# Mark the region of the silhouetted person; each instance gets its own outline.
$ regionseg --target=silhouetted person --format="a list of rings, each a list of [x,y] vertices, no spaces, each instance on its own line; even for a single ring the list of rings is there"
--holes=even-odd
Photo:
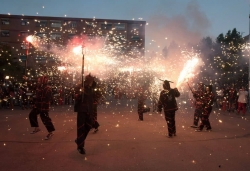
[[[209,119],[209,117],[211,113],[213,105],[214,98],[214,94],[212,92],[212,85],[208,85],[207,87],[206,85],[206,89],[202,100],[203,100],[203,110],[201,116],[201,123],[197,129],[196,128],[196,132],[199,132],[203,130],[204,126],[206,126],[206,130],[209,131],[212,129]]]
[[[180,96],[180,93],[177,88],[172,89],[171,87],[170,89],[170,81],[166,80],[165,80],[163,84],[163,89],[165,89],[161,91],[158,103],[158,107],[157,111],[161,113],[162,109],[164,110],[165,118],[168,128],[168,137],[171,138],[172,136],[176,136],[175,116],[175,113],[178,109],[177,103],[175,98]]]
[[[53,135],[53,131],[55,131],[55,129],[51,119],[49,116],[50,103],[52,98],[52,93],[51,88],[47,85],[48,83],[48,77],[46,76],[42,76],[38,77],[36,90],[33,109],[31,111],[29,115],[29,118],[31,126],[35,128],[31,133],[32,134],[34,134],[40,131],[40,130],[37,119],[37,115],[40,114],[40,117],[42,121],[48,132],[48,134],[45,138],[45,140],[49,140]]]
[[[193,96],[195,100],[195,109],[194,116],[193,125],[190,126],[193,128],[198,128],[198,124],[199,120],[201,117],[204,105],[203,107],[203,103],[204,89],[204,85],[203,83],[200,83],[199,82],[198,87],[197,91],[195,91],[193,92]]]
[[[94,79],[91,75],[87,75],[85,78],[84,85],[84,89],[81,84],[76,87],[75,94],[75,102],[74,111],[77,112],[77,137],[75,141],[77,145],[77,149],[80,154],[85,154],[85,141],[88,134],[90,130],[93,126],[95,122],[94,113],[94,86],[93,88]]]

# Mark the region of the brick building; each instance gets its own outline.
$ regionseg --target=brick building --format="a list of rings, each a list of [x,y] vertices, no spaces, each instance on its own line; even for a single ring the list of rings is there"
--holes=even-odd
[[[66,45],[69,40],[76,36],[86,35],[90,39],[97,36],[102,37],[108,37],[107,43],[112,43],[114,35],[116,37],[115,41],[119,41],[123,48],[119,49],[124,53],[129,53],[132,51],[136,51],[138,55],[144,56],[145,44],[145,27],[146,23],[145,21],[123,20],[115,20],[88,18],[77,18],[59,17],[37,16],[9,15],[0,14],[1,23],[0,24],[0,45],[5,44],[9,45],[12,49],[12,56],[26,66],[32,65],[32,61],[35,61],[37,63],[46,63],[50,60],[55,60],[48,53],[42,52],[37,52],[35,48],[31,46],[27,43],[26,38],[29,35],[35,35],[48,40],[48,42],[62,45]],[[25,59],[28,54],[28,60]]]

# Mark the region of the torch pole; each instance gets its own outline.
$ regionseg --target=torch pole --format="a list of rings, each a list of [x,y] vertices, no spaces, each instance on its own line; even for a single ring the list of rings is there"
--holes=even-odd
[[[83,46],[82,48],[82,101],[83,103],[84,95],[84,57]]]
[[[187,84],[191,92],[194,94],[194,93],[191,88],[188,82],[187,83]]]

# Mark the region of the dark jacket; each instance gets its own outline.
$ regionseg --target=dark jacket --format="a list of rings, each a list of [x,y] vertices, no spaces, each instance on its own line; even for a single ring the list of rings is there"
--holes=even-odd
[[[76,90],[75,99],[74,112],[76,112],[83,113],[81,112],[88,113],[89,115],[93,115],[93,111],[94,97],[94,88],[96,87],[92,86],[91,87],[85,86],[84,89],[84,95],[81,94],[83,93],[79,91],[77,87]]]
[[[212,92],[206,92],[204,95],[204,101],[203,99],[204,103],[204,107],[207,108],[212,108],[214,99],[214,96]]]
[[[37,87],[36,91],[35,106],[40,112],[48,112],[50,107],[50,103],[52,96],[52,91],[50,87],[49,86],[46,86],[42,87]]]
[[[205,96],[204,98],[204,92],[200,90],[198,90],[194,92],[193,96],[195,99],[195,107],[196,109],[200,109],[204,108],[204,102],[205,98],[204,100]]]
[[[158,112],[161,112],[163,107],[164,112],[165,111],[174,111],[178,110],[178,108],[177,103],[175,98],[180,96],[180,91],[179,93],[178,89],[174,89],[166,90],[166,89],[161,91],[158,103]]]

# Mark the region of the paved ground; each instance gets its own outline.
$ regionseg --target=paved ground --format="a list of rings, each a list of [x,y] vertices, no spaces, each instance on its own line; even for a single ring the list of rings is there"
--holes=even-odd
[[[57,106],[52,108],[50,115],[56,128],[55,134],[51,140],[43,140],[47,133],[39,118],[40,126],[42,130],[38,134],[30,135],[31,129],[29,123],[28,116],[29,110],[22,110],[17,107],[13,110],[5,109],[0,109],[0,158],[1,156],[0,170],[5,171],[73,171],[81,170],[88,171],[159,171],[167,170],[174,171],[184,170],[213,171],[219,170],[230,171],[246,171],[250,170],[250,114],[248,113],[243,117],[239,116],[234,113],[223,112],[217,109],[214,110],[210,118],[213,129],[212,132],[195,132],[194,129],[189,127],[192,124],[194,109],[181,104],[181,108],[176,114],[177,136],[173,138],[167,138],[166,122],[161,114],[154,113],[150,112],[145,114],[143,122],[137,121],[136,102],[123,99],[118,105],[117,99],[108,105],[99,107],[98,121],[101,123],[100,131],[94,135],[93,129],[87,138],[86,145],[86,155],[81,155],[77,152],[74,140],[76,136],[76,115],[72,110],[72,106]]]

